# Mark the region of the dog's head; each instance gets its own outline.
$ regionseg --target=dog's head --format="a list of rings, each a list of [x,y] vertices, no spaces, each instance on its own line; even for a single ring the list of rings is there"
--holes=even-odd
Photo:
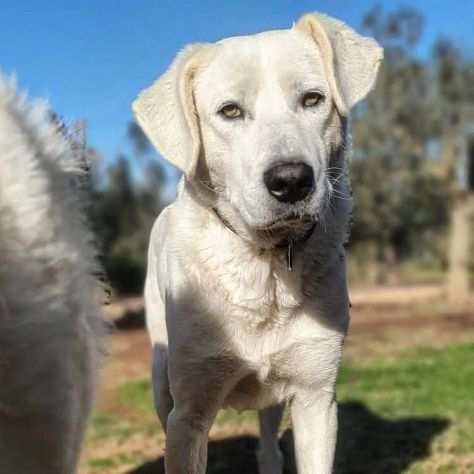
[[[374,84],[383,52],[374,40],[362,37],[341,22],[321,14],[309,14],[302,17],[292,29],[266,32],[254,36],[230,38],[214,44],[191,45],[179,54],[170,68],[157,82],[141,93],[133,106],[139,123],[163,156],[184,172],[186,180],[207,195],[217,209],[233,227],[255,239],[277,240],[302,231],[321,217],[338,182],[343,181],[344,163],[340,158],[345,136],[345,119],[350,109],[370,91]]]

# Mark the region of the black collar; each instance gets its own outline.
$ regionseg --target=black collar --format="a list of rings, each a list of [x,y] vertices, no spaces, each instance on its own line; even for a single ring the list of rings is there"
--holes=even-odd
[[[287,263],[287,267],[290,272],[293,270],[293,261],[294,247],[296,243],[300,245],[306,242],[310,238],[313,233],[316,226],[316,222],[313,223],[306,233],[301,237],[296,240],[291,238],[285,239],[275,245],[275,249],[287,249],[286,259]],[[213,210],[216,215],[225,227],[237,236],[241,237],[236,231],[226,218],[221,215],[218,210],[214,206]],[[264,251],[263,247],[261,250]]]

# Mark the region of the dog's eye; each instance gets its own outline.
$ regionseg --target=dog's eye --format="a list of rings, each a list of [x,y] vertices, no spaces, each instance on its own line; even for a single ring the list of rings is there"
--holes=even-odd
[[[318,105],[324,98],[324,96],[320,93],[316,91],[312,91],[304,94],[301,102],[303,107],[307,108],[310,107],[314,107]]]
[[[243,112],[241,108],[235,103],[228,103],[224,105],[219,109],[219,113],[229,119],[233,119],[240,118],[243,114]]]

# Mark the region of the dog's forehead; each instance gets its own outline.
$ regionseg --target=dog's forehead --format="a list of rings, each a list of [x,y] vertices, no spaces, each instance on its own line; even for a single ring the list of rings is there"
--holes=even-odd
[[[240,50],[245,51],[246,47],[255,52],[255,48],[262,48],[268,53],[276,47],[280,49],[286,45],[289,46],[302,45],[311,41],[308,36],[296,29],[282,29],[280,30],[273,30],[261,32],[253,35],[248,35],[236,36],[225,38],[217,42],[216,44],[234,50]]]
[[[324,77],[324,69],[319,49],[312,39],[300,31],[293,29],[287,30],[273,30],[250,36],[240,36],[227,38],[216,43],[218,47],[215,55],[202,73],[201,84],[205,83],[207,88],[209,81],[215,85],[217,76],[222,84],[237,84],[243,86],[247,83],[258,83],[258,79],[265,75],[271,74],[275,77],[303,77],[309,74]]]

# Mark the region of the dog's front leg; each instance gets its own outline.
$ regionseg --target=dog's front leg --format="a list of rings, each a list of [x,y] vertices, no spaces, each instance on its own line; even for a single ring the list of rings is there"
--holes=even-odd
[[[316,393],[309,394],[305,393],[297,394],[291,403],[291,414],[293,427],[298,474],[332,474],[337,433],[337,405],[333,389],[326,390],[320,390]]]
[[[167,474],[205,474],[207,462],[207,452],[208,434],[216,413],[217,409],[214,407],[204,411],[197,407],[189,406],[183,406],[176,404],[168,417],[167,426],[166,452],[165,461]],[[204,398],[207,394],[201,394]]]
[[[216,415],[228,393],[236,383],[238,370],[238,365],[234,360],[217,357],[210,357],[206,360],[189,364],[175,364],[171,361],[169,368],[170,372],[171,391],[173,396],[174,406],[167,420],[167,432],[165,461],[167,474],[205,474],[207,463],[207,454],[208,434]]]

